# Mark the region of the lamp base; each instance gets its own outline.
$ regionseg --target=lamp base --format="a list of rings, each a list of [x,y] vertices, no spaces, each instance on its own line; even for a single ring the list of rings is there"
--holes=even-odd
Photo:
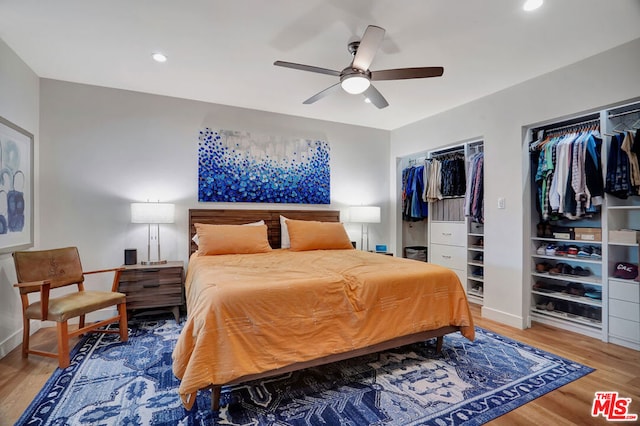
[[[159,260],[157,261],[141,261],[141,265],[155,265],[166,264],[167,262],[167,260]]]

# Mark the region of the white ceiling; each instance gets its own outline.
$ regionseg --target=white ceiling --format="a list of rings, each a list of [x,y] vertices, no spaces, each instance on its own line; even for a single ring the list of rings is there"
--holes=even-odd
[[[41,77],[164,95],[391,130],[562,67],[640,37],[640,0],[549,0],[533,14],[522,11],[523,0],[395,0],[107,0],[0,0],[0,37]],[[311,105],[302,105],[302,101],[338,81],[336,77],[272,66],[275,59],[340,70],[350,64],[347,42],[359,38],[369,23],[386,28],[386,37],[372,64],[371,70],[406,67],[445,66],[443,78],[375,82],[376,87],[391,105],[381,110],[363,102],[363,96],[338,92]],[[151,52],[163,51],[170,59],[162,65],[151,60]]]

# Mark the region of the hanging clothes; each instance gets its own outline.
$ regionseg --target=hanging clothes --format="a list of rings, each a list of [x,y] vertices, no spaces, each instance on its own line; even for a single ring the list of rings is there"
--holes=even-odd
[[[402,200],[403,202],[402,217],[404,221],[419,221],[428,217],[428,205],[423,199],[423,194],[425,189],[424,172],[424,165],[406,167],[402,173]]]
[[[563,218],[574,220],[594,214],[602,203],[604,192],[604,184],[602,180],[601,158],[600,154],[602,141],[598,130],[573,130],[554,137],[546,137],[531,144],[530,149],[532,157],[532,162],[536,171],[535,176],[537,209],[543,222]]]
[[[435,202],[444,198],[441,191],[441,162],[436,159],[426,160],[430,162],[428,179],[426,184],[427,188],[426,195],[427,196],[422,198],[426,202]]]
[[[484,223],[483,196],[483,186],[484,182],[483,177],[483,168],[484,156],[482,152],[479,152],[472,156],[469,161],[469,173],[467,173],[466,192],[464,203],[464,210],[465,216],[470,217],[475,222]]]
[[[640,168],[638,162],[638,156],[640,153],[640,145],[637,132],[625,131],[627,132],[614,134],[611,138],[607,160],[607,167],[605,191],[606,192],[618,198],[625,199],[631,196],[635,196],[639,195],[640,187]]]
[[[442,159],[441,174],[441,192],[443,197],[451,197],[464,196],[466,192],[466,181],[465,162],[463,156],[454,154],[454,157]]]

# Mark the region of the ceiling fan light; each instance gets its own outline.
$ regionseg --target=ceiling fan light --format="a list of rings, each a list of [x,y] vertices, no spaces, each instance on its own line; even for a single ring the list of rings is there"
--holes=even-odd
[[[167,56],[161,53],[157,52],[152,54],[152,57],[156,62],[163,63],[167,61]]]
[[[347,93],[352,94],[360,94],[364,92],[370,85],[370,80],[363,76],[357,75],[352,76],[345,77],[341,82],[341,86]]]
[[[523,4],[523,9],[526,11],[532,11],[537,9],[542,6],[543,2],[543,0],[528,0]]]

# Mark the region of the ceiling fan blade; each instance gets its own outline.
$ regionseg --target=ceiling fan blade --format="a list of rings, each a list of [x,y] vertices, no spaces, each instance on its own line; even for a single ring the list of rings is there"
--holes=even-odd
[[[383,40],[386,31],[380,27],[369,25],[365,31],[357,49],[356,53],[353,60],[352,67],[365,71],[368,70],[379,47]]]
[[[341,87],[339,82],[325,89],[309,98],[302,103],[304,104],[311,104],[325,97]]]
[[[371,101],[374,105],[380,109],[387,107],[389,104],[380,92],[371,84],[362,94]]]
[[[307,71],[335,76],[340,76],[340,71],[337,71],[325,68],[289,62],[281,61],[275,61],[273,65],[284,67],[306,71]]]
[[[444,67],[417,67],[415,68],[407,68],[393,69],[374,71],[371,72],[371,80],[381,81],[382,80],[390,80],[409,79],[420,78],[439,77],[443,75],[444,71]]]

